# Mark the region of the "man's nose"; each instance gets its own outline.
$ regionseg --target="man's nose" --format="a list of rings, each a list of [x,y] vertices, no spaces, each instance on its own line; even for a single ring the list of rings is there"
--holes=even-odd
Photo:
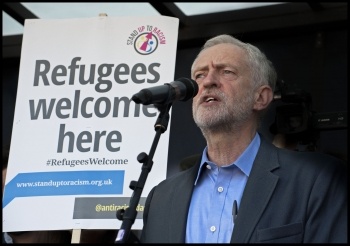
[[[209,71],[207,75],[206,76],[203,81],[203,85],[204,87],[208,87],[219,86],[220,84],[220,79],[216,71]]]

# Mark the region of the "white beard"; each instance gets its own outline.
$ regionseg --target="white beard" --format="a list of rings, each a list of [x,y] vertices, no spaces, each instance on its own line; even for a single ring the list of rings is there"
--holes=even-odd
[[[192,105],[193,117],[196,124],[201,129],[203,133],[209,131],[213,131],[217,132],[222,131],[231,131],[236,129],[243,124],[249,118],[252,113],[254,102],[254,93],[249,92],[239,98],[228,98],[224,93],[220,92],[216,92],[221,101],[218,106],[207,107],[195,106],[195,104]]]

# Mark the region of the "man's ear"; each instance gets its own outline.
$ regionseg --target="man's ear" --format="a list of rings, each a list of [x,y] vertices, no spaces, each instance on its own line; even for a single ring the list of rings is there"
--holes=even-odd
[[[266,85],[262,85],[264,86],[259,87],[255,95],[255,100],[254,109],[259,111],[264,109],[267,108],[273,99],[273,93],[272,88]]]

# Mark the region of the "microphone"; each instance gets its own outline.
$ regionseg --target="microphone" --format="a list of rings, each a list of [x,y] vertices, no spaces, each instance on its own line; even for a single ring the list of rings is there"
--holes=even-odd
[[[165,83],[164,85],[143,89],[137,93],[132,96],[132,100],[139,105],[140,103],[145,105],[154,104],[165,104],[170,103],[174,101],[186,101],[195,96],[198,92],[198,87],[197,83],[193,80],[188,78],[180,78],[170,83]]]

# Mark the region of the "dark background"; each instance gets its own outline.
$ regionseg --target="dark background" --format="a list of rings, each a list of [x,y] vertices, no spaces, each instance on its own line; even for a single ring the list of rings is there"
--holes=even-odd
[[[275,65],[279,79],[284,81],[291,89],[304,90],[312,96],[312,109],[317,113],[330,112],[346,112],[347,118],[347,72],[348,42],[347,3],[339,2],[335,3],[292,3],[281,6],[271,6],[235,11],[229,11],[217,14],[208,14],[189,17],[180,12],[173,3],[151,3],[163,15],[179,17],[180,21],[177,55],[176,59],[175,78],[186,77],[190,78],[190,68],[195,57],[206,40],[218,34],[229,34],[259,47]],[[205,145],[205,141],[192,119],[191,100],[186,102],[175,102],[173,106],[169,130],[170,134],[168,165],[168,176],[179,171],[179,162],[184,158],[192,154],[201,153]],[[10,144],[16,97],[22,35],[3,36],[3,50],[2,119],[2,145]],[[347,127],[343,129],[321,130],[317,144],[317,151],[329,153],[347,161]],[[31,13],[27,11],[18,3],[4,3],[3,9],[23,24],[25,18],[38,18]],[[272,141],[273,136],[268,129],[275,119],[276,106],[284,104],[280,101],[275,101],[272,105],[263,122],[260,130],[265,137]],[[154,165],[163,165],[163,163],[154,163]]]

